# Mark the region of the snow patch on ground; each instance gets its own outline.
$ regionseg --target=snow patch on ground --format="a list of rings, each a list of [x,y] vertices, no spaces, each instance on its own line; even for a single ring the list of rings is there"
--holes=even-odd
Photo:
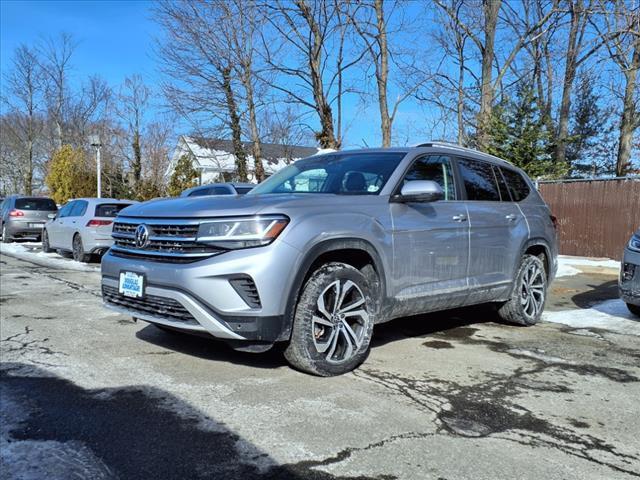
[[[100,264],[86,264],[62,257],[56,253],[44,253],[41,249],[41,243],[37,242],[21,242],[23,243],[0,244],[0,253],[8,255],[44,266],[55,268],[60,268],[69,270],[86,271],[100,271]]]
[[[623,301],[618,299],[612,299],[595,305],[587,309],[576,309],[561,311],[549,312],[545,312],[542,317],[543,321],[558,323],[579,329],[597,328],[622,334],[640,336],[640,319],[629,312]]]
[[[562,255],[558,257],[558,271],[556,277],[571,276],[581,273],[583,271],[578,267],[594,267],[607,268],[619,270],[620,268],[620,262],[608,259],[593,259],[582,257],[568,256]]]

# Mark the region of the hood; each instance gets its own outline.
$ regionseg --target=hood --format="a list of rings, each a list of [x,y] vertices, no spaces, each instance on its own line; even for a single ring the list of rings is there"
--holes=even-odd
[[[187,218],[255,215],[261,213],[283,213],[292,208],[308,206],[316,206],[320,203],[324,205],[339,203],[344,205],[345,197],[331,194],[267,194],[263,195],[182,197],[178,198],[158,199],[132,205],[122,210],[119,215],[125,217],[166,218]],[[350,202],[366,199],[371,197],[351,197]]]

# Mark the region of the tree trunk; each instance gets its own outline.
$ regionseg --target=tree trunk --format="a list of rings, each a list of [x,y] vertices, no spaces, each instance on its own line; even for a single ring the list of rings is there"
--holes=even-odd
[[[484,26],[484,30],[485,42],[482,50],[481,69],[481,89],[480,108],[478,116],[477,135],[478,148],[483,151],[487,149],[490,140],[490,136],[488,130],[490,122],[494,97],[494,93],[492,76],[494,56],[494,47],[497,22],[502,0],[483,0]]]
[[[577,67],[577,57],[579,50],[579,46],[577,43],[579,29],[582,15],[584,15],[582,0],[571,3],[571,23],[565,58],[566,62],[561,101],[558,122],[558,129],[556,139],[556,162],[561,164],[566,162],[566,146],[568,134],[572,87],[575,79]]]
[[[132,170],[134,181],[134,187],[137,189],[139,186],[141,178],[142,162],[141,150],[139,129],[136,126],[133,136],[132,146],[134,157],[133,159]]]
[[[379,47],[379,65],[375,58],[372,59],[376,66],[376,75],[381,122],[382,144],[383,147],[390,147],[392,134],[392,120],[389,115],[387,96],[388,72],[388,51],[386,27],[384,17],[383,0],[375,0],[374,5],[377,21],[377,39]]]
[[[231,67],[225,67],[222,69],[223,91],[224,89],[232,136],[232,140],[234,151],[237,173],[239,181],[245,182],[248,180],[247,169],[247,163],[246,154],[243,147],[241,137],[241,130],[240,119],[237,111],[237,107],[231,84]]]
[[[32,195],[33,177],[33,143],[32,136],[30,133],[30,137],[27,142],[27,167],[24,180],[24,187],[25,195]],[[30,118],[30,122],[32,121]]]
[[[323,44],[322,36],[318,24],[314,18],[309,6],[305,0],[295,0],[302,16],[309,26],[313,39],[308,56],[313,95],[317,113],[319,117],[321,129],[316,136],[322,148],[327,148],[338,149],[339,146],[334,133],[333,117],[332,110],[325,95],[322,76],[321,59]]]
[[[460,146],[464,144],[464,139],[465,133],[463,112],[464,114],[464,79],[465,75],[464,46],[461,39],[458,45],[459,64],[457,94],[457,104],[456,108],[457,120],[457,142]]]
[[[246,92],[246,98],[249,116],[250,131],[252,142],[252,153],[254,160],[254,173],[255,179],[259,182],[263,181],[265,177],[264,166],[263,168],[261,149],[260,138],[258,129],[254,98],[253,97],[253,88],[252,79],[250,75],[251,66],[247,66],[249,70],[245,69],[243,80]]]
[[[628,69],[624,71],[625,81],[625,91],[622,115],[621,117],[619,143],[616,166],[616,176],[624,176],[629,168],[630,161],[632,150],[632,144],[634,131],[640,123],[638,116],[638,112],[635,111],[635,104],[634,99],[635,95],[637,75],[640,68],[640,37],[636,36],[634,43],[634,49],[631,64]]]

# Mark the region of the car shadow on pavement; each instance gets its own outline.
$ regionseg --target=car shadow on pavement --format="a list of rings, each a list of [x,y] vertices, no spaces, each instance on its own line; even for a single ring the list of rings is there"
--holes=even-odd
[[[470,307],[460,308],[432,313],[399,318],[382,324],[376,325],[371,344],[373,348],[412,337],[425,337],[435,334],[439,334],[439,336],[454,339],[467,338],[477,330],[472,325],[494,322],[500,324],[495,308],[490,305],[477,305]]]
[[[277,345],[269,351],[259,354],[237,351],[233,349],[223,341],[217,340],[213,337],[209,338],[177,332],[170,332],[162,330],[152,325],[148,325],[136,332],[136,337],[151,344],[177,352],[207,360],[224,361],[235,364],[239,364],[253,367],[271,369],[288,365],[282,354],[282,349]]]
[[[610,280],[599,283],[591,282],[585,285],[588,289],[572,296],[571,299],[574,304],[580,308],[589,308],[598,303],[613,299],[619,298],[618,285],[618,280]]]
[[[437,333],[439,338],[459,339],[469,337],[477,330],[471,325],[492,322],[499,322],[495,309],[486,305],[481,305],[427,314],[400,318],[375,326],[371,344],[372,348],[414,337],[426,337]],[[222,361],[245,366],[270,369],[288,366],[283,354],[285,343],[279,343],[266,352],[257,354],[233,350],[224,341],[176,332],[166,332],[150,324],[135,333],[137,338],[162,348],[207,360]]]
[[[6,478],[83,478],[103,479],[122,478],[131,479],[198,479],[203,478],[296,480],[309,478],[324,480],[341,478],[313,468],[334,462],[332,458],[317,461],[309,459],[281,466],[266,453],[225,426],[226,418],[212,418],[169,392],[155,387],[136,385],[119,388],[86,389],[40,368],[20,363],[5,363],[0,370],[0,389],[2,401],[3,424],[1,441],[5,446],[0,454],[0,458]]]

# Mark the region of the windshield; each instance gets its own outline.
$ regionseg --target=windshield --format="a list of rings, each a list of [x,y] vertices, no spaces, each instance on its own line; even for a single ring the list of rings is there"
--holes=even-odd
[[[337,194],[346,195],[378,195],[406,153],[402,152],[380,152],[374,153],[334,154],[311,157],[298,161],[275,174],[249,192],[247,195],[282,193]]]

